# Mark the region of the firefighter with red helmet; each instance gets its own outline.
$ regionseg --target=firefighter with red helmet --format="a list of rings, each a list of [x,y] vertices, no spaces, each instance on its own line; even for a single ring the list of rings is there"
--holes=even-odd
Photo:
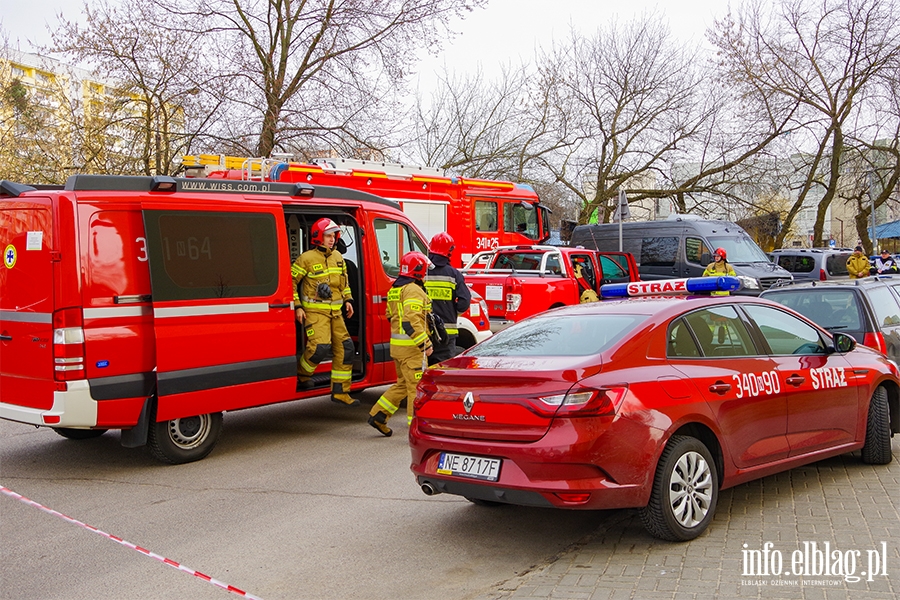
[[[387,424],[388,419],[396,412],[404,399],[407,403],[407,420],[411,423],[417,386],[426,365],[426,358],[433,351],[428,329],[428,314],[431,310],[431,304],[424,286],[429,260],[423,253],[413,251],[404,255],[400,262],[400,273],[387,294],[387,313],[391,327],[390,354],[394,361],[398,381],[382,394],[370,412],[368,423],[386,437],[391,436],[392,430]]]
[[[727,261],[727,254],[725,249],[720,247],[715,250],[714,257],[714,261],[707,266],[703,273],[703,276],[728,276],[737,277],[737,274]],[[726,296],[731,293],[727,291],[714,291],[710,295],[721,295]]]
[[[346,311],[347,317],[352,317],[354,310],[347,274],[346,265],[341,254],[334,249],[340,234],[340,228],[332,219],[324,218],[315,222],[310,231],[310,249],[300,255],[294,262],[291,269],[294,286],[294,305],[297,319],[304,328],[307,336],[307,343],[298,365],[298,390],[312,388],[311,378],[317,366],[331,353],[332,359],[331,382],[331,401],[350,405],[358,405],[359,401],[349,396],[352,373],[352,363],[355,349],[343,319],[342,309]]]
[[[428,257],[432,264],[429,268],[424,283],[426,291],[431,302],[433,314],[440,318],[446,332],[446,338],[441,340],[433,339],[434,351],[428,358],[429,364],[436,364],[457,355],[456,340],[458,336],[457,316],[468,310],[471,300],[471,294],[462,274],[450,264],[450,258],[455,246],[455,241],[447,232],[440,232],[432,238]]]

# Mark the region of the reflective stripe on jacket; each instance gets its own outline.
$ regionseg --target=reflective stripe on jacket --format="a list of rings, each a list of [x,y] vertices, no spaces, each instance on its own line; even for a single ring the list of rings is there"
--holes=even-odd
[[[341,254],[333,250],[319,247],[306,251],[297,258],[293,264],[291,270],[294,287],[293,299],[295,308],[300,307],[305,310],[330,314],[340,311],[344,303],[352,299],[348,281],[346,265]],[[331,300],[318,298],[317,289],[320,283],[327,283],[331,290]]]
[[[389,288],[387,299],[387,315],[391,322],[391,348],[416,348],[420,351],[424,351],[432,345],[428,336],[426,314],[431,311],[431,303],[424,289],[416,283],[408,283],[402,286]]]

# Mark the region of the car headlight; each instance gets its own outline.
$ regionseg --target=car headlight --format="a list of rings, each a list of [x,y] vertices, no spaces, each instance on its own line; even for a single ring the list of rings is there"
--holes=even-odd
[[[761,289],[760,284],[758,279],[752,277],[744,276],[738,276],[738,278],[741,283],[741,288],[744,289],[756,290]]]

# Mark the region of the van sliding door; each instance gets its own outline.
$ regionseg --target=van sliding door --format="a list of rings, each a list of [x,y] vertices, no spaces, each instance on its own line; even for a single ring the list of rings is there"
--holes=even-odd
[[[287,399],[294,394],[296,370],[294,317],[290,305],[292,297],[283,209],[279,202],[231,201],[219,203],[157,203],[145,202],[142,206],[148,247],[155,328],[158,395],[157,421],[253,406]]]

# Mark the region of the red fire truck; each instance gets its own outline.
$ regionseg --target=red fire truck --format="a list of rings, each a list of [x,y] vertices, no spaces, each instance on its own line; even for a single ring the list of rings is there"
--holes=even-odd
[[[215,155],[184,156],[182,161],[186,176],[247,180],[294,182],[345,187],[369,192],[397,202],[429,240],[438,232],[446,231],[454,238],[457,248],[452,258],[454,266],[461,267],[476,253],[503,245],[541,244],[550,238],[549,209],[541,204],[536,192],[528,185],[507,182],[447,176],[444,171],[434,168],[338,158],[315,159],[313,163],[292,162],[281,158],[246,158]]]
[[[389,351],[390,325],[385,314],[384,295],[399,272],[400,257],[409,250],[427,251],[426,241],[395,202],[355,190],[314,185],[219,180],[77,175],[69,178],[63,189],[46,190],[0,181],[0,243],[4,264],[0,269],[0,418],[53,429],[66,438],[84,439],[120,428],[124,447],[149,446],[154,457],[173,464],[201,459],[211,451],[222,427],[222,412],[329,393],[329,362],[321,364],[311,391],[296,393],[297,356],[304,348],[303,331],[294,318],[290,264],[305,247],[311,225],[324,216],[341,225],[344,258],[357,308],[347,322],[356,349],[352,379],[353,390],[389,383],[397,379]],[[487,330],[486,310],[473,317]]]

